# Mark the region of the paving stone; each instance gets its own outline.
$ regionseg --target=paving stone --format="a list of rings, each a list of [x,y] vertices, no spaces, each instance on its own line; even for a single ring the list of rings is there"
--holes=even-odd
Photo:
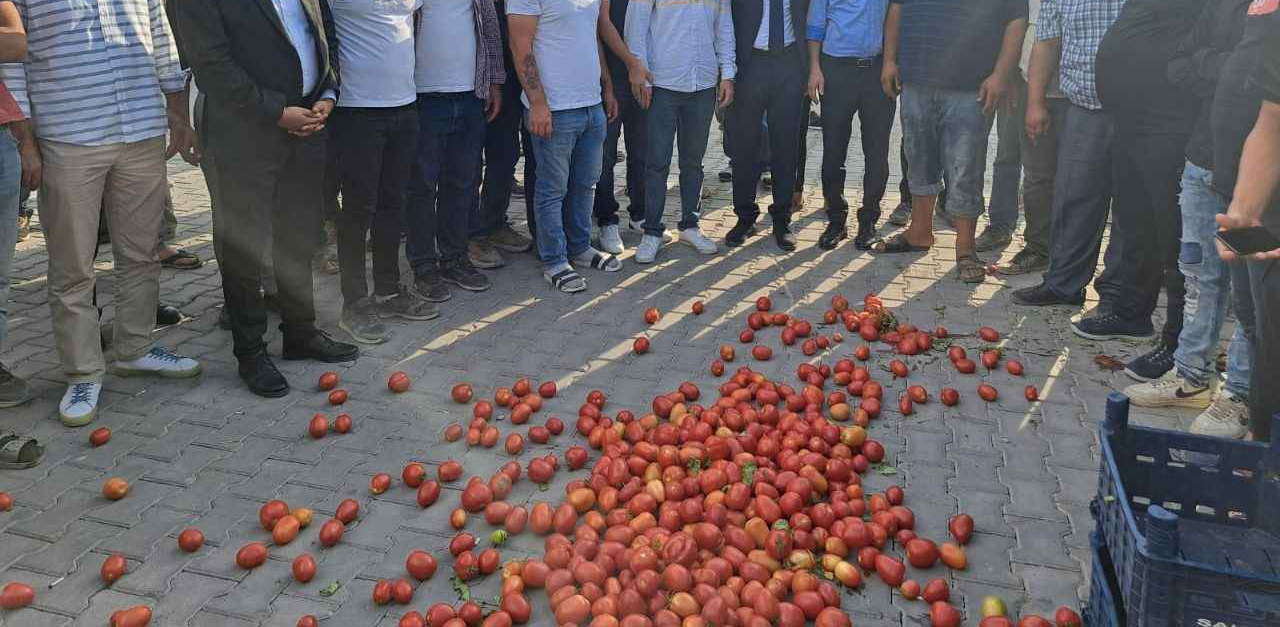
[[[68,526],[67,531],[57,542],[46,546],[43,550],[26,555],[18,564],[22,568],[55,576],[65,575],[75,569],[78,561],[92,549],[105,540],[120,535],[125,529],[87,521],[75,521]]]
[[[40,513],[16,523],[8,528],[9,532],[53,542],[61,539],[67,527],[81,515],[88,515],[106,507],[112,502],[107,500],[97,493],[83,490],[72,490],[59,497],[56,504]]]
[[[126,527],[131,527],[141,522],[142,514],[153,505],[178,492],[180,488],[147,481],[133,481],[130,486],[127,497],[114,501],[109,501],[107,506],[96,508],[90,513],[86,513],[84,517],[96,521]]]
[[[1012,552],[1013,562],[1042,566],[1056,567],[1068,570],[1076,568],[1076,564],[1067,557],[1063,539],[1070,531],[1069,524],[1010,516],[1009,521],[1014,528],[1017,536],[1018,546]]]
[[[0,534],[0,571],[5,570],[25,556],[37,553],[50,547],[51,543],[35,539],[8,533]]]
[[[7,611],[0,615],[0,626],[21,627],[64,627],[72,622],[72,618],[43,611],[32,607]]]
[[[1062,490],[1055,496],[1055,500],[1066,503],[1083,504],[1088,504],[1097,493],[1098,480],[1099,474],[1096,470],[1082,470],[1071,468],[1054,466],[1049,469],[1058,479]]]
[[[1032,613],[1051,618],[1057,608],[1065,605],[1079,611],[1081,604],[1078,592],[1085,578],[1078,572],[1066,572],[1059,569],[1020,564],[1014,564],[1013,568],[1024,583],[1027,591],[1027,598],[1021,610],[1025,613]]]
[[[155,600],[124,593],[111,589],[104,589],[93,595],[90,600],[88,609],[78,615],[71,625],[75,627],[98,627],[109,624],[110,616],[116,611],[140,605],[145,605],[152,608],[154,613],[155,605]]]
[[[1045,520],[1066,521],[1066,516],[1056,506],[1053,496],[1055,490],[1052,484],[1046,485],[1043,479],[1034,477],[1024,479],[1001,468],[1001,481],[1010,488],[1011,501],[1004,509],[1005,514]]]
[[[265,563],[249,571],[235,584],[229,590],[212,597],[202,608],[208,611],[253,621],[261,621],[270,615],[270,603],[293,581],[290,562],[269,558]]]

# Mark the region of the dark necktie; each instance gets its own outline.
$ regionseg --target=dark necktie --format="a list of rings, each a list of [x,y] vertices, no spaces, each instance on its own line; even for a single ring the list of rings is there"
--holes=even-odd
[[[784,25],[783,2],[788,0],[768,0],[770,5],[769,10],[769,51],[779,51],[783,49],[784,45]]]

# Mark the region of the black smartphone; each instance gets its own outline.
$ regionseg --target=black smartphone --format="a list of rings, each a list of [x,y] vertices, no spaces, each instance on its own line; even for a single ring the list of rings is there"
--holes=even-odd
[[[1230,250],[1238,255],[1247,255],[1280,249],[1280,239],[1268,229],[1262,226],[1256,226],[1237,229],[1222,230],[1217,232],[1217,239]]]

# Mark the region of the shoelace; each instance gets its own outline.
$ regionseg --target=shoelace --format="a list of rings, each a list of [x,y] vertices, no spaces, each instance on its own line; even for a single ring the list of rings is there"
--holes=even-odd
[[[89,403],[91,400],[91,393],[96,384],[92,383],[79,383],[72,386],[71,405],[82,403]]]
[[[1156,362],[1163,362],[1172,360],[1174,350],[1167,345],[1163,344],[1161,346],[1147,356],[1149,361]]]
[[[159,361],[176,364],[183,358],[163,348],[155,347],[147,354],[151,357]]]
[[[1241,415],[1232,416],[1231,404],[1235,402],[1223,396],[1215,400],[1207,412],[1212,419],[1219,422],[1230,423],[1240,423]]]

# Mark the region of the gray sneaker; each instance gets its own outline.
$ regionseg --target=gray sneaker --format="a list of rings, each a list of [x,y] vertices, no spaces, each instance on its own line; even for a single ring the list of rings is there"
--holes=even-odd
[[[1028,274],[1048,270],[1050,263],[1049,257],[1035,250],[1025,248],[1020,251],[1006,264],[997,266],[996,273],[1003,275],[1012,276]]]
[[[471,239],[468,243],[468,249],[467,253],[472,264],[478,268],[485,269],[494,269],[503,266],[505,262],[501,254],[495,247],[490,240],[490,238],[480,237]]]
[[[1012,232],[1004,229],[991,226],[987,226],[983,231],[975,240],[975,247],[977,251],[982,252],[990,251],[1009,244],[1012,240]]]
[[[445,302],[451,298],[451,291],[443,280],[439,270],[433,269],[416,276],[412,289],[425,300],[436,303]]]
[[[357,342],[368,344],[378,344],[384,342],[390,335],[384,323],[379,320],[375,312],[372,300],[367,297],[344,309],[339,320],[338,326],[345,331]]]
[[[0,363],[0,408],[9,408],[18,406],[27,402],[33,397],[32,390],[26,381],[10,372],[4,365]]]
[[[911,207],[907,202],[902,202],[892,211],[888,219],[889,224],[896,226],[904,226],[909,223],[911,215]]]
[[[527,252],[532,246],[533,240],[515,231],[509,224],[505,224],[496,231],[487,237],[491,245],[501,251],[514,253]]]
[[[429,320],[439,317],[440,313],[436,305],[426,300],[412,291],[402,287],[397,294],[389,296],[374,296],[375,310],[379,318],[398,318],[410,320]]]

